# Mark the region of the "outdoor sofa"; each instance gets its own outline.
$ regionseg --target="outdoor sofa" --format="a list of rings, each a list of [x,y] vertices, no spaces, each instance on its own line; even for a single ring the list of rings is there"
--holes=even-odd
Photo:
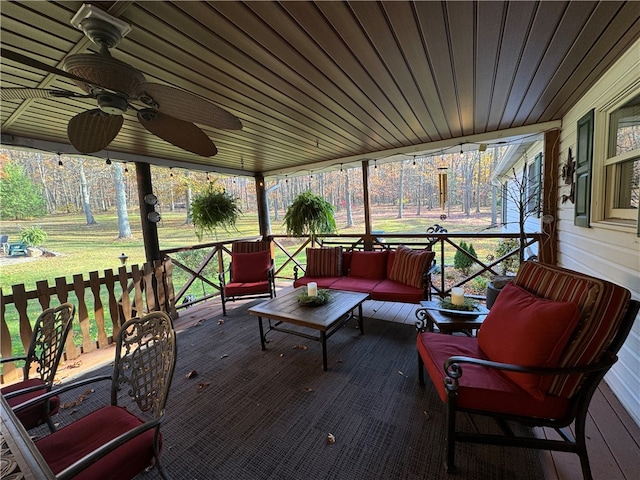
[[[430,274],[433,268],[434,252],[427,249],[412,249],[401,245],[396,249],[387,249],[368,251],[348,251],[340,247],[306,248],[306,270],[303,277],[298,278],[298,267],[294,269],[295,278],[294,287],[306,285],[310,282],[316,282],[319,289],[329,289],[369,293],[371,300],[417,303],[430,297],[431,285]]]

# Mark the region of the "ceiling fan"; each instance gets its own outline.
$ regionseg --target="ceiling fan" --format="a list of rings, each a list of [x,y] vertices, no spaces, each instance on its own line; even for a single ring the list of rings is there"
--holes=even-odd
[[[136,111],[138,120],[149,132],[178,147],[201,156],[209,157],[217,154],[217,148],[202,129],[194,124],[201,124],[220,129],[242,129],[242,124],[237,117],[198,95],[170,86],[146,81],[143,73],[126,63],[112,57],[110,52],[131,29],[127,23],[108,14],[92,5],[83,4],[71,21],[73,25],[82,30],[89,39],[99,47],[99,53],[69,55],[63,62],[62,70],[16,52],[2,48],[0,54],[4,58],[60,76],[71,79],[85,94],[62,89],[18,88],[2,88],[0,92],[3,100],[38,98],[86,98],[95,100],[98,107],[78,114],[68,122],[67,133],[70,142],[80,153],[89,154],[106,148],[117,136],[123,124],[123,114],[130,109]]]

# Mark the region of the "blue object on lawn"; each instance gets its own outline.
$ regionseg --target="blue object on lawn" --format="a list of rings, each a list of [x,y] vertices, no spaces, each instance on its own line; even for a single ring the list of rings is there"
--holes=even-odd
[[[9,247],[9,252],[8,252],[10,256],[19,254],[26,255],[27,253],[27,249],[28,245],[25,243],[18,243],[14,244],[10,244]]]

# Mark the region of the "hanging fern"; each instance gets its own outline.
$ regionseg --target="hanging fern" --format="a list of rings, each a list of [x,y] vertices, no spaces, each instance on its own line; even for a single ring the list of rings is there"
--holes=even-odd
[[[223,228],[227,231],[230,229],[236,229],[236,221],[241,212],[236,202],[236,198],[222,190],[215,190],[211,184],[205,193],[195,196],[191,204],[193,222],[195,227],[195,232],[199,240],[202,240],[205,233],[213,233],[215,236],[217,228]]]
[[[297,236],[313,235],[321,233],[336,233],[336,225],[333,206],[323,198],[308,191],[302,193],[298,196],[287,210],[284,219],[287,233]]]

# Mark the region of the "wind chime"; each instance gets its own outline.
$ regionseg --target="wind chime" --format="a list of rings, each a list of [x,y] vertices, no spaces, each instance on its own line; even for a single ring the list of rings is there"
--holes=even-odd
[[[438,167],[438,191],[439,205],[442,210],[444,210],[447,199],[447,167]]]

